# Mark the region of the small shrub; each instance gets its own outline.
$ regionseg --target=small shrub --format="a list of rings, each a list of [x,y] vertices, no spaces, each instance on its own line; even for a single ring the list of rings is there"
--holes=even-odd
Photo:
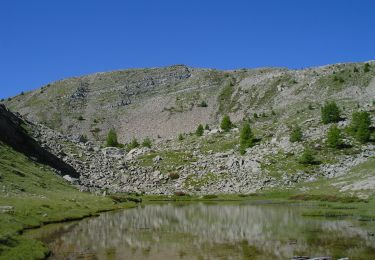
[[[151,148],[152,144],[152,143],[149,137],[147,137],[143,140],[142,145],[144,147]]]
[[[364,72],[366,73],[370,71],[370,64],[369,63],[365,63],[364,66]]]
[[[233,126],[229,116],[227,115],[225,115],[222,120],[221,123],[221,125],[220,126],[223,131],[228,132],[232,127]]]
[[[276,112],[273,110],[271,110],[271,114],[274,115],[276,115]]]
[[[195,133],[196,133],[197,136],[202,136],[204,132],[204,129],[202,124],[199,124],[197,128]]]
[[[292,130],[290,136],[290,141],[293,142],[300,142],[302,139],[303,135],[302,130],[299,126],[295,126]]]
[[[118,147],[119,145],[117,137],[117,134],[115,130],[113,129],[111,129],[108,134],[107,137],[106,142],[106,146],[109,147]]]
[[[311,103],[310,105],[309,103],[308,108],[309,110],[313,110],[314,108]]]
[[[79,121],[81,121],[85,120],[81,114],[78,118]]]
[[[184,135],[180,133],[178,136],[178,140],[180,141],[184,140]]]
[[[327,134],[327,143],[329,147],[334,148],[339,148],[342,146],[342,142],[343,143],[340,129],[335,125],[332,125],[329,130]]]
[[[23,90],[20,94],[20,95],[24,95],[24,94]]]
[[[314,154],[312,150],[308,148],[306,148],[303,153],[299,161],[301,164],[306,165],[312,165],[317,163],[316,159],[315,158]]]
[[[179,178],[181,176],[177,173],[174,172],[169,174],[169,178],[172,180],[175,180]]]
[[[207,102],[203,100],[204,101],[200,101],[202,102],[197,106],[200,107],[207,107],[208,106]]]
[[[254,142],[254,136],[250,127],[250,124],[247,122],[245,122],[241,130],[240,135],[240,154],[242,154],[242,155],[246,153],[246,149],[252,146]]]
[[[254,118],[259,118],[258,114],[256,113],[254,113],[253,117],[254,115]]]
[[[139,144],[136,138],[133,138],[130,144],[128,145],[128,149],[131,150],[135,148],[139,147]]]
[[[357,67],[354,67],[353,71],[354,73],[358,73],[359,71]]]
[[[208,124],[205,125],[205,130],[210,130],[210,128]]]
[[[327,102],[321,109],[321,115],[322,121],[324,124],[333,123],[339,122],[341,118],[340,119],[341,112],[339,108],[335,102]]]

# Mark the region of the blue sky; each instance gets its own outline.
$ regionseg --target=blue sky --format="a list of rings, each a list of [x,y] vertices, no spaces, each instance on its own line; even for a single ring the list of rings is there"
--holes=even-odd
[[[291,0],[249,1],[192,0],[188,1],[168,0],[150,1],[140,0],[127,1],[101,0],[66,0],[62,1],[40,0],[0,0],[0,98],[16,95],[22,91],[33,89],[52,81],[68,77],[97,72],[136,67],[153,67],[177,64],[185,64],[196,67],[207,67],[223,69],[277,66],[296,68],[351,61],[363,61],[375,59],[375,1],[315,0],[305,1]]]

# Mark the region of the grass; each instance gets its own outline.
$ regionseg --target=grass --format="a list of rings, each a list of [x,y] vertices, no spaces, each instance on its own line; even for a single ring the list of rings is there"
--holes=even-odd
[[[153,165],[154,164],[153,160],[156,156],[160,155],[162,159],[159,163],[158,161],[159,168],[161,172],[166,174],[171,172],[173,171],[180,166],[181,166],[194,162],[195,160],[191,153],[190,152],[176,151],[163,151],[161,152],[152,152],[148,154],[143,155],[138,158],[141,166],[145,167],[149,167]]]
[[[236,144],[237,146],[239,141],[237,138],[230,136],[232,137],[226,137],[226,135],[222,133],[221,133],[210,136],[209,136],[201,140],[200,145],[201,143],[200,149],[202,153],[206,153],[210,151],[214,153],[216,153],[225,152],[236,148]]]
[[[212,182],[217,182],[217,181],[226,177],[225,174],[219,174],[221,175],[211,173],[207,173],[201,176],[197,176],[193,174],[189,175],[186,179],[184,183],[185,188],[189,189],[200,190],[200,188],[211,183]]]
[[[0,259],[43,259],[49,251],[43,244],[38,241],[26,239],[20,235],[24,229],[38,227],[44,224],[76,219],[97,214],[97,212],[109,210],[125,206],[133,205],[133,203],[119,205],[114,203],[110,198],[98,196],[84,192],[80,192],[60,177],[55,174],[49,167],[36,163],[23,155],[0,143],[0,181],[1,185],[0,200],[0,206],[11,206],[14,208],[12,212],[4,213],[0,213]],[[26,252],[28,252],[28,258],[20,257]]]

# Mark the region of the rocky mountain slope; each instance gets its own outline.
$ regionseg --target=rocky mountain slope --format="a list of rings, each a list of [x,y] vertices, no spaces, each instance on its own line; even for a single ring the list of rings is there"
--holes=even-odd
[[[135,69],[102,73],[56,81],[37,90],[22,94],[4,101],[11,110],[19,112],[30,120],[44,124],[64,134],[85,135],[91,140],[102,142],[111,127],[116,129],[121,142],[128,142],[134,137],[142,139],[148,136],[155,139],[165,139],[174,137],[179,133],[188,133],[193,131],[199,123],[213,125],[217,124],[223,114],[229,114],[234,122],[253,117],[254,113],[268,115],[274,110],[277,114],[277,122],[292,123],[297,120],[305,120],[298,113],[310,105],[317,108],[327,100],[336,100],[347,109],[371,104],[375,96],[374,65],[367,71],[364,63],[349,63],[297,70],[291,70],[279,68],[247,69],[224,71],[209,69],[196,69],[181,65],[162,68],[144,69]]]
[[[74,168],[79,174],[79,178],[65,177],[83,190],[99,192],[117,192],[159,194],[187,193],[192,194],[238,193],[247,194],[265,189],[298,188],[302,192],[318,188],[328,189],[368,198],[375,186],[371,171],[361,171],[362,167],[371,167],[375,153],[373,138],[363,145],[347,132],[354,111],[367,111],[375,123],[375,63],[340,64],[302,70],[266,69],[223,71],[176,66],[158,69],[132,70],[104,73],[59,81],[32,92],[25,93],[4,102],[36,124],[29,124],[29,132],[43,147]],[[328,100],[334,100],[340,105],[342,119],[338,124],[344,135],[345,149],[334,149],[327,146],[326,138],[330,124],[321,124],[320,107]],[[121,142],[127,142],[134,137],[140,139],[150,136],[152,140],[152,147],[138,147],[133,149],[104,147],[104,139],[110,128],[116,129]],[[247,149],[243,156],[239,151],[239,131],[244,121],[250,121],[257,141],[253,147]],[[299,162],[302,153],[307,147],[312,147],[319,164],[303,165]],[[219,127],[219,122],[224,114],[228,114],[236,125],[230,132],[223,132]],[[296,125],[301,128],[303,136],[300,142],[290,142],[291,127]],[[202,137],[192,133],[199,123],[209,125]]]

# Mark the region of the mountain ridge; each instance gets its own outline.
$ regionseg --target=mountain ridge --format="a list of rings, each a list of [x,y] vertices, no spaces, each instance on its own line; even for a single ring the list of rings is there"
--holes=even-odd
[[[31,92],[24,93],[4,102],[7,106],[34,121],[43,123],[65,134],[86,135],[90,140],[102,142],[111,127],[116,129],[122,142],[128,142],[135,137],[140,139],[150,137],[156,140],[172,138],[180,133],[192,132],[198,124],[217,124],[223,114],[230,114],[236,123],[246,117],[251,118],[254,113],[269,113],[273,110],[277,110],[281,116],[292,117],[288,110],[297,110],[297,106],[309,102],[313,105],[319,106],[328,100],[333,99],[353,107],[358,103],[369,103],[375,90],[372,82],[375,71],[363,72],[364,63],[343,63],[299,70],[290,70],[286,68],[266,68],[231,70],[222,70],[195,68],[179,65],[156,68],[121,70],[97,73],[55,81]],[[321,92],[321,97],[315,97],[317,92]],[[205,102],[207,107],[200,106]]]

